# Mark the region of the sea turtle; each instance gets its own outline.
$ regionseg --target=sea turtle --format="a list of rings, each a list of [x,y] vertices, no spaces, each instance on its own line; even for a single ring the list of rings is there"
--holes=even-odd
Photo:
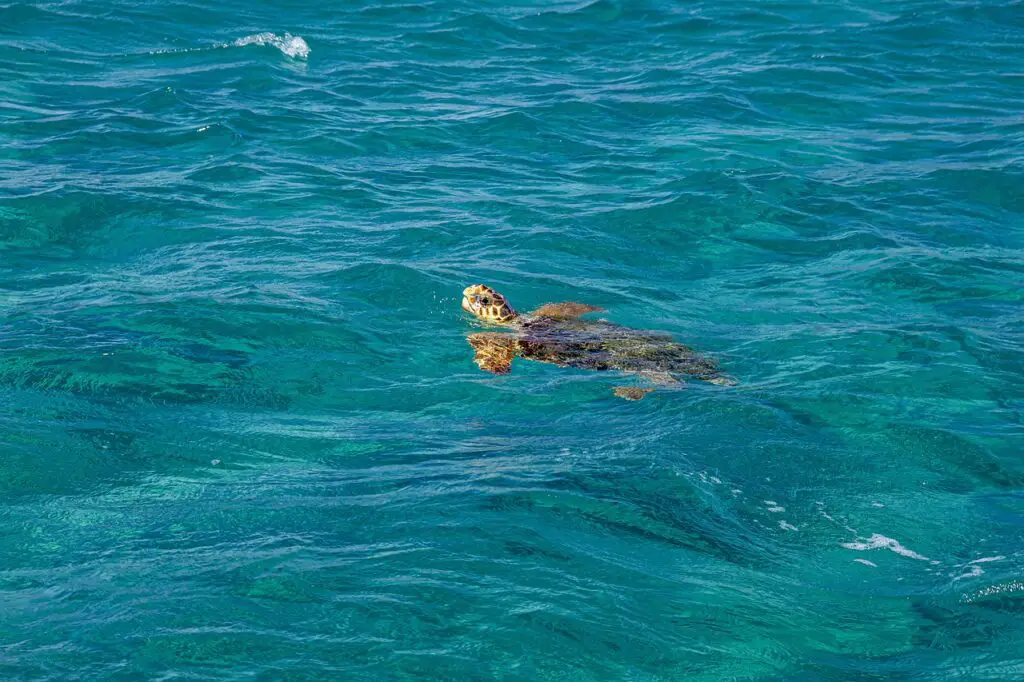
[[[678,387],[682,384],[676,375],[690,376],[719,385],[735,385],[735,381],[720,372],[715,362],[702,356],[663,333],[641,331],[616,325],[604,320],[583,319],[583,315],[604,310],[595,306],[573,302],[549,303],[528,314],[518,314],[500,293],[484,284],[468,286],[463,292],[462,308],[484,322],[509,327],[512,333],[486,332],[471,334],[467,339],[475,351],[474,361],[482,370],[496,374],[509,374],[513,358],[520,357],[561,366],[595,370],[616,370],[640,376],[657,385]],[[614,388],[615,395],[630,400],[639,400],[654,389],[641,386],[623,386]]]

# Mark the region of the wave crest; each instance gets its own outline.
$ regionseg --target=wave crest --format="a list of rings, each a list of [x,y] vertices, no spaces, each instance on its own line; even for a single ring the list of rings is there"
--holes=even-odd
[[[254,44],[259,45],[272,45],[289,57],[300,59],[307,59],[310,49],[305,40],[301,37],[285,32],[282,37],[270,32],[264,32],[235,40],[233,45],[240,47]]]

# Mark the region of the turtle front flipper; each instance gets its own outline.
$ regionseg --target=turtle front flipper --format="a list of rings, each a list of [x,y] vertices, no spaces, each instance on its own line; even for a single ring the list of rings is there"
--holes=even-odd
[[[517,343],[515,338],[507,334],[488,332],[471,334],[467,339],[469,343],[476,351],[474,361],[481,370],[496,374],[508,374],[511,370],[511,364],[516,354]]]
[[[530,314],[537,317],[544,317],[556,319],[573,319],[588,313],[604,311],[606,309],[596,306],[573,302],[547,303]]]

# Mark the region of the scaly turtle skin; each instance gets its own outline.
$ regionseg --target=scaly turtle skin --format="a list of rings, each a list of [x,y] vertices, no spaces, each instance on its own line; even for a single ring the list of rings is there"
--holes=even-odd
[[[513,359],[517,357],[563,366],[601,371],[614,370],[640,375],[658,385],[668,386],[681,384],[675,375],[684,375],[722,385],[734,385],[735,381],[720,372],[715,362],[699,355],[686,346],[673,341],[669,335],[655,332],[645,332],[615,325],[604,320],[583,320],[582,315],[603,310],[594,306],[572,302],[547,304],[527,315],[518,314],[500,293],[480,283],[463,290],[462,308],[485,322],[509,327],[513,333],[484,332],[470,335],[467,339],[476,352],[474,362],[483,370],[497,374],[510,373]],[[614,388],[615,395],[628,400],[640,400],[653,389],[629,386]]]

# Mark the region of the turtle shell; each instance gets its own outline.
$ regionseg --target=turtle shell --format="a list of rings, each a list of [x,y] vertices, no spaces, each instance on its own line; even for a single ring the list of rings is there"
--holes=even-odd
[[[610,370],[649,374],[680,374],[710,381],[721,376],[716,362],[700,355],[688,347],[675,341],[667,334],[630,329],[601,320],[535,318],[524,322],[517,331],[517,355],[524,358],[562,366],[601,371]]]

